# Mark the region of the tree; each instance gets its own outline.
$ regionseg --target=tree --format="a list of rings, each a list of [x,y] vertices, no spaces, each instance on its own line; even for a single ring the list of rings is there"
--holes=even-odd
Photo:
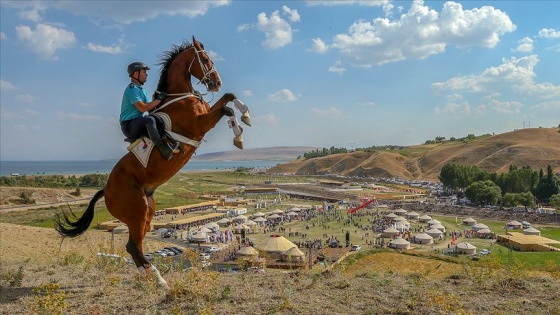
[[[496,205],[501,197],[501,191],[500,187],[490,180],[484,181],[477,181],[469,185],[465,191],[465,195],[474,202],[478,204]]]

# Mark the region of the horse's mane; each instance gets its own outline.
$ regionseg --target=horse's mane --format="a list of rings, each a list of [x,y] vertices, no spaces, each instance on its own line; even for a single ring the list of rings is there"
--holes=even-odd
[[[168,87],[167,76],[169,68],[174,59],[182,52],[189,48],[193,45],[187,41],[185,41],[180,45],[173,45],[171,50],[162,53],[160,62],[156,63],[161,66],[160,73],[160,78],[156,90],[163,92],[167,91]]]

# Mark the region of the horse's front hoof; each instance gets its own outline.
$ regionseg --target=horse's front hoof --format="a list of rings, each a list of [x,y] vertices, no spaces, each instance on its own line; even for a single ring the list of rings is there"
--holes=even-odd
[[[233,142],[234,146],[242,150],[243,150],[243,139],[241,135],[239,136],[234,137]]]
[[[241,119],[242,122],[246,124],[246,125],[251,127],[251,118],[249,114],[249,113],[248,109],[246,112],[242,114]]]

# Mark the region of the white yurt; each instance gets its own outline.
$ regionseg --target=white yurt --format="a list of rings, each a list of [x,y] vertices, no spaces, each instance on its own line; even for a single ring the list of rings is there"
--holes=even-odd
[[[206,224],[203,226],[210,229],[219,230],[219,226],[220,227],[218,223],[214,222],[211,222]]]
[[[487,228],[483,229],[481,229],[475,232],[479,235],[485,235],[494,233],[489,229]]]
[[[421,233],[415,236],[415,242],[419,244],[432,244],[433,242],[433,237],[429,235],[426,233]]]
[[[458,254],[464,254],[469,255],[476,254],[476,247],[471,244],[467,242],[463,242],[456,245]]]
[[[425,232],[425,233],[431,236],[435,239],[440,239],[443,234],[443,232],[441,230],[437,229],[430,229]]]
[[[275,259],[281,258],[281,255],[285,253],[292,248],[297,247],[295,244],[284,237],[279,235],[274,234],[267,238],[266,238],[254,247],[258,250],[266,252],[272,258],[277,258]]]
[[[420,216],[418,220],[421,222],[425,222],[424,223],[431,221],[429,220],[432,220],[431,216],[427,215],[423,215],[421,216]]]
[[[390,238],[397,236],[399,233],[399,231],[393,227],[390,227],[383,230],[382,235],[383,237]]]
[[[216,223],[222,227],[228,227],[226,226],[230,225],[230,220],[226,218],[223,218],[216,222]]]
[[[239,215],[235,217],[234,218],[235,221],[244,222],[248,219],[248,217],[243,215]]]
[[[268,221],[264,218],[262,217],[258,217],[252,220],[252,221],[257,223],[258,224],[263,225],[263,221],[264,222]]]
[[[401,216],[395,216],[397,217],[391,219],[395,222],[403,221],[407,221],[405,220],[407,219]]]
[[[414,212],[408,212],[405,216],[407,217],[405,218],[416,220],[419,218],[419,214],[413,211]]]
[[[410,223],[406,221],[401,221],[394,223],[393,226],[395,229],[402,233],[405,231],[408,231],[410,228]]]
[[[506,228],[511,229],[520,229],[522,228],[522,224],[517,221],[513,220],[514,221],[511,221],[506,224]]]
[[[281,255],[282,260],[288,261],[291,262],[300,262],[305,261],[305,255],[300,249],[296,247],[292,247]]]
[[[289,209],[288,210],[288,211],[293,212],[300,212],[301,210],[301,209],[297,207],[293,207]]]
[[[467,218],[463,220],[462,221],[463,225],[470,226],[472,226],[476,224],[477,222],[476,220],[470,217]]]
[[[446,230],[445,226],[443,226],[443,225],[439,223],[440,224],[434,224],[430,226],[430,229],[437,229],[441,231],[441,232],[445,232]]]
[[[410,249],[410,242],[402,238],[394,238],[389,244],[390,247],[397,249],[401,249],[406,250]]]
[[[393,213],[399,216],[402,216],[406,214],[407,212],[407,211],[401,208],[394,210]]]
[[[192,241],[195,242],[203,243],[207,242],[208,238],[206,233],[204,232],[197,232],[196,234],[192,235]]]
[[[285,212],[279,209],[275,209],[277,210],[274,210],[270,213],[275,214],[282,214]]]
[[[254,214],[253,213],[253,217],[264,217],[265,215],[265,213],[259,212],[258,212]]]
[[[258,256],[258,251],[254,248],[250,246],[247,246],[243,247],[235,253],[238,255],[243,256]]]
[[[397,217],[399,215],[397,215],[393,213],[388,213],[390,214],[385,215],[385,218],[389,219],[393,219]]]
[[[266,218],[269,220],[275,220],[281,218],[281,216],[277,214],[273,214],[269,216]]]
[[[535,235],[540,236],[541,232],[537,229],[532,227],[530,228],[526,228],[528,229],[523,230],[523,234],[526,235]]]
[[[486,225],[482,223],[477,223],[472,226],[472,230],[477,231],[483,229],[488,229],[490,228]]]
[[[430,225],[441,224],[441,222],[435,219],[432,219],[428,221],[427,224]]]

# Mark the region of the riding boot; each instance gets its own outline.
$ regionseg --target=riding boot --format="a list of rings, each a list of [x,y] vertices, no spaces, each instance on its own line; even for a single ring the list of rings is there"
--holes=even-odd
[[[154,143],[162,155],[166,160],[170,160],[173,156],[173,149],[168,146],[168,145],[164,143],[158,131],[156,126],[152,124],[147,124],[146,127],[149,137]]]

